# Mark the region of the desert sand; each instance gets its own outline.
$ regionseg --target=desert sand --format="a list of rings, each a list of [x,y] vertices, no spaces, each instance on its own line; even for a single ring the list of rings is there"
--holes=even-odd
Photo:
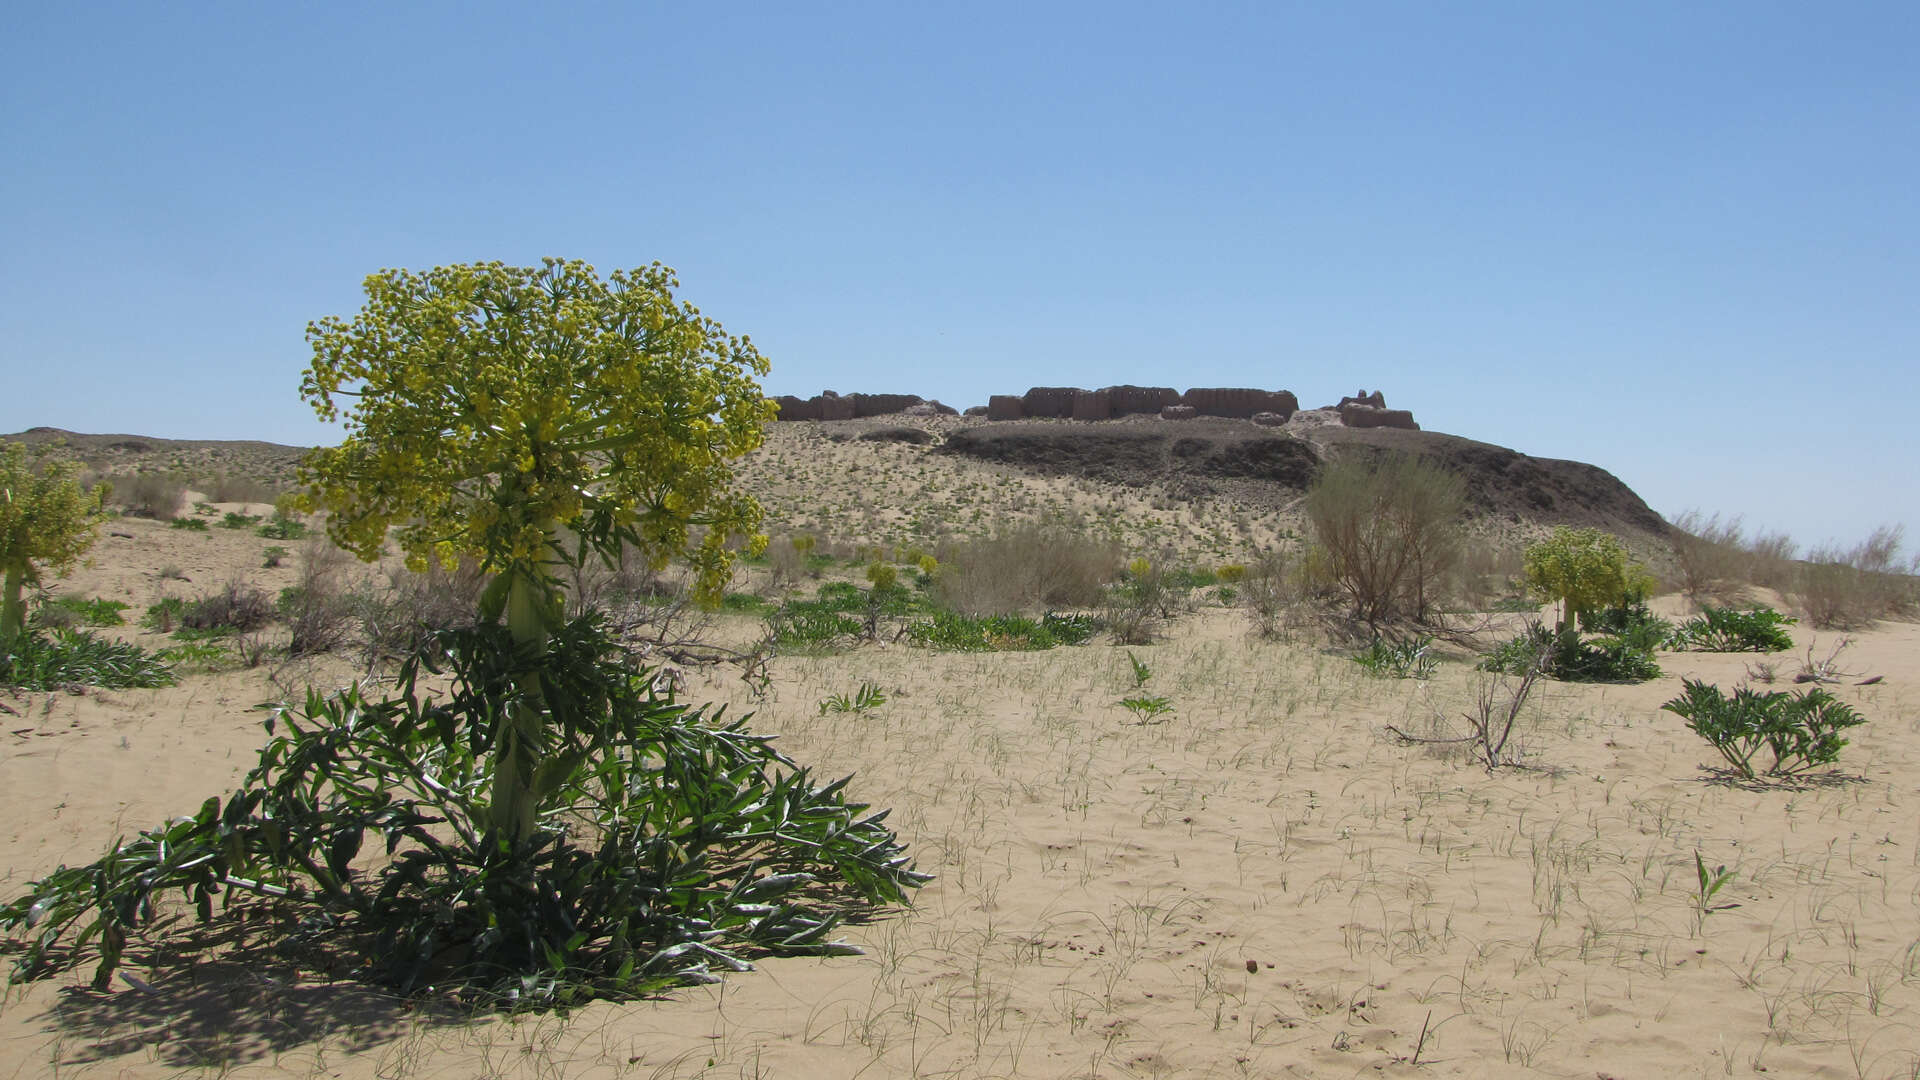
[[[1434,731],[1465,709],[1482,675],[1457,653],[1428,681],[1376,679],[1324,644],[1256,639],[1242,613],[1213,603],[1170,623],[1161,642],[1133,649],[1175,711],[1146,725],[1116,703],[1133,688],[1127,650],[1100,643],[1036,653],[940,654],[893,645],[773,660],[769,691],[757,697],[729,666],[691,669],[687,697],[750,711],[790,756],[826,775],[853,773],[856,797],[882,808],[933,880],[913,905],[843,928],[864,956],[768,960],[720,985],[557,1016],[471,1016],[291,969],[167,963],[93,994],[84,968],[8,991],[0,1008],[0,1077],[836,1077],[1707,1076],[1880,1077],[1920,1075],[1920,627],[1896,622],[1854,634],[1840,662],[1857,676],[1832,688],[1867,717],[1835,770],[1790,785],[1729,782],[1711,748],[1660,707],[1688,676],[1730,687],[1747,678],[1753,655],[1662,654],[1663,678],[1635,686],[1540,685],[1522,718],[1523,766],[1490,772],[1445,747],[1405,745],[1387,729]],[[114,840],[232,790],[264,738],[256,704],[309,682],[337,686],[359,673],[345,656],[320,665],[190,674],[170,690],[0,695],[0,888],[10,897],[56,865],[94,859]],[[194,533],[122,518],[60,589],[147,605],[162,595],[199,595],[238,574],[272,592],[293,582],[298,566],[261,567],[266,541],[245,532]],[[822,712],[819,702],[865,683],[884,689],[888,703],[866,714]],[[1797,653],[1774,656],[1783,677],[1838,641],[1797,626]],[[1733,875],[1703,911],[1694,859]]]

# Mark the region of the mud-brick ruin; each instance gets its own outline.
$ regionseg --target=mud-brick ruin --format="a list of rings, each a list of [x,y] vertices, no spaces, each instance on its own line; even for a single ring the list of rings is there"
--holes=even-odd
[[[1290,391],[1241,388],[1190,388],[1182,394],[1172,388],[1121,385],[1092,390],[1070,387],[1033,387],[1022,395],[992,395],[987,405],[966,409],[966,415],[997,421],[1034,419],[1107,420],[1136,415],[1156,416],[1170,422],[1208,416],[1243,419],[1265,426],[1284,426],[1300,411],[1297,396]],[[916,395],[852,393],[844,396],[829,390],[806,400],[790,395],[777,398],[778,420],[848,420],[893,414],[927,416],[959,414],[954,408]],[[1363,391],[1317,411],[1327,421],[1357,428],[1386,427],[1419,430],[1410,410],[1387,409],[1382,391]]]

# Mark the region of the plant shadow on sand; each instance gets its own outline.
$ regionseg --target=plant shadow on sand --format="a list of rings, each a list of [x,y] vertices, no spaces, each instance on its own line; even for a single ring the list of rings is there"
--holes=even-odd
[[[1699,768],[1700,775],[1686,779],[1711,786],[1735,789],[1752,793],[1781,792],[1801,792],[1821,790],[1833,790],[1855,785],[1870,784],[1869,778],[1863,775],[1836,771],[1795,775],[1765,776],[1749,779],[1731,769],[1701,764]]]
[[[110,992],[79,985],[64,987],[36,1020],[53,1041],[51,1064],[57,1068],[112,1060],[143,1051],[160,1064],[180,1068],[230,1068],[324,1046],[353,1054],[408,1036],[421,1028],[469,1025],[477,1019],[472,1011],[448,999],[409,1000],[367,984],[326,975],[334,956],[250,938],[238,919],[219,918],[194,939],[192,955],[155,955],[150,964],[125,964]]]

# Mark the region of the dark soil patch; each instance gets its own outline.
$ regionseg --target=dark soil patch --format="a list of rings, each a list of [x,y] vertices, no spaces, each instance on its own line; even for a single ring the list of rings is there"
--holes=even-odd
[[[1239,421],[1205,418],[1188,421],[1124,421],[1085,423],[1056,421],[1004,422],[963,428],[950,434],[937,452],[958,454],[1050,475],[1069,475],[1139,487],[1158,486],[1185,496],[1224,493],[1276,505],[1292,503],[1304,493],[1323,462],[1333,455],[1412,453],[1466,476],[1468,504],[1476,517],[1533,524],[1595,526],[1626,536],[1665,537],[1669,526],[1630,489],[1606,470],[1579,462],[1532,457],[1501,447],[1436,432],[1328,426],[1287,434]]]

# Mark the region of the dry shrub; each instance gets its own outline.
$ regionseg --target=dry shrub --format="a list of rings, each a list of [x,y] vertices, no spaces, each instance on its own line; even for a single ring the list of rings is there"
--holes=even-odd
[[[372,588],[362,589],[357,606],[361,624],[363,644],[369,664],[410,655],[426,644],[432,631],[468,627],[476,623],[479,597],[489,578],[474,559],[464,558],[450,571],[431,560],[423,573],[397,567],[388,574],[389,587],[383,591]]]
[[[339,648],[347,639],[351,626],[354,605],[345,592],[347,569],[354,561],[351,555],[321,536],[314,536],[305,543],[297,583],[281,592],[279,610],[290,631],[288,655],[298,657],[327,653]]]
[[[1292,565],[1285,552],[1275,549],[1262,553],[1248,568],[1240,594],[1242,603],[1255,633],[1262,638],[1272,639],[1286,636],[1296,621],[1292,616],[1302,605],[1303,599],[1297,567]]]
[[[1695,509],[1690,509],[1674,518],[1671,540],[1680,591],[1691,600],[1728,602],[1739,598],[1753,578],[1754,557],[1745,542],[1741,520],[1738,516],[1722,519],[1718,514],[1706,515]]]
[[[581,565],[569,570],[568,615],[574,618],[590,609],[614,610],[638,600],[646,601],[666,590],[650,559],[631,546],[623,546],[617,561],[610,563],[589,553]]]
[[[1795,580],[1798,545],[1784,532],[1757,533],[1746,541],[1749,579],[1756,585],[1784,592],[1790,589]]]
[[[280,494],[275,488],[253,478],[224,474],[201,481],[199,486],[204,492],[207,501],[218,503],[273,503]]]
[[[1389,454],[1372,457],[1340,456],[1321,468],[1303,502],[1318,547],[1324,552],[1331,579],[1350,604],[1354,615],[1374,631],[1383,623],[1427,619],[1441,592],[1439,587],[1460,556],[1465,499],[1464,477],[1410,454]]]
[[[1490,611],[1495,603],[1525,591],[1522,582],[1524,567],[1523,549],[1518,545],[1487,542],[1466,542],[1461,545],[1458,559],[1446,580],[1445,592],[1449,596],[1458,599],[1467,610]]]
[[[254,631],[270,623],[275,615],[274,602],[265,592],[239,579],[229,581],[217,591],[187,604],[180,614],[180,626],[201,630],[231,630],[244,633]]]
[[[1812,550],[1798,569],[1791,591],[1793,600],[1805,615],[1810,626],[1819,629],[1864,627],[1881,618],[1910,616],[1920,605],[1920,559],[1901,561],[1904,526],[1884,524],[1850,550],[1831,543]]]
[[[945,543],[937,555],[939,567],[935,580],[938,597],[944,608],[967,615],[1009,614],[1023,611],[1091,607],[1101,602],[1106,584],[1118,576],[1125,559],[1116,540],[1097,538],[1063,520],[1015,524],[988,538]]]
[[[766,551],[771,578],[771,587],[776,591],[799,581],[807,572],[807,558],[805,553],[793,543],[794,537],[773,539]]]
[[[177,514],[183,502],[185,490],[183,482],[177,477],[153,472],[107,477],[111,487],[110,501],[130,515],[168,520]]]

